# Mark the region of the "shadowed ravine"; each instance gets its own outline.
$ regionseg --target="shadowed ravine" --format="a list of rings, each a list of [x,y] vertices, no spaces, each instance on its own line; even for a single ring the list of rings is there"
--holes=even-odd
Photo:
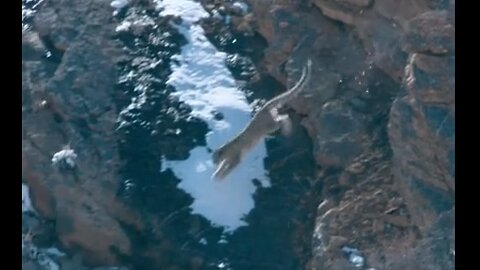
[[[214,227],[202,215],[190,215],[191,196],[175,186],[181,181],[169,170],[160,171],[162,158],[181,161],[189,158],[189,151],[196,147],[205,146],[205,140],[208,129],[204,121],[197,117],[190,117],[191,107],[171,95],[177,90],[165,83],[169,78],[172,55],[179,55],[182,46],[188,45],[182,35],[166,20],[154,12],[148,12],[140,5],[130,7],[116,16],[116,20],[151,20],[157,27],[145,26],[138,36],[129,31],[119,32],[118,37],[128,49],[133,60],[122,65],[118,87],[119,95],[117,106],[124,109],[120,113],[118,130],[122,137],[120,147],[125,164],[123,174],[125,181],[119,193],[140,211],[165,221],[159,230],[165,231],[180,253],[192,255],[198,253],[207,269],[225,268],[234,269],[301,269],[308,258],[309,238],[313,228],[313,217],[316,206],[310,181],[315,167],[308,137],[303,128],[297,124],[290,139],[277,134],[266,140],[267,157],[263,160],[255,160],[258,164],[247,165],[264,166],[270,176],[271,188],[260,188],[259,182],[253,182],[258,187],[254,194],[255,206],[245,218],[246,226],[238,228],[232,233],[222,234],[222,227]],[[258,58],[258,45],[264,42],[258,37],[246,37],[229,32],[224,32],[207,22],[203,26],[209,29],[208,40],[220,50],[226,53],[225,65],[236,80],[236,86],[247,99],[249,103],[270,98],[282,91],[282,86],[269,77],[257,73],[254,66]],[[151,269],[138,258],[128,258],[126,263],[131,262],[139,269]],[[139,244],[133,248],[139,250],[149,245],[143,241],[155,241],[144,234]],[[255,75],[261,78],[254,83],[249,81]],[[256,44],[257,50],[252,51],[248,44]],[[227,210],[229,205],[222,205]],[[221,113],[219,117],[227,117]],[[134,98],[135,103],[129,103]],[[242,181],[252,181],[247,178]]]

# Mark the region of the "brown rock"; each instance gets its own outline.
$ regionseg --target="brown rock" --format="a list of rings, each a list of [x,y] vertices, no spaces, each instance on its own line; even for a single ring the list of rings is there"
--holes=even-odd
[[[429,53],[437,55],[451,53],[455,50],[455,29],[453,24],[448,19],[448,14],[446,10],[440,11],[428,11],[408,21],[405,34],[403,38],[403,47],[406,52]]]
[[[336,2],[338,2],[342,4],[352,5],[360,7],[368,7],[372,5],[374,1],[375,0],[336,0]]]
[[[321,9],[322,13],[326,16],[333,19],[349,25],[354,25],[363,19],[363,17],[355,7],[351,5],[347,6],[343,5],[327,0],[313,0],[314,4]],[[340,2],[339,0],[335,2]],[[347,1],[350,2],[352,1]]]
[[[115,255],[111,250],[112,246],[121,253],[126,255],[130,254],[130,241],[125,233],[121,228],[118,222],[109,215],[105,210],[94,203],[89,197],[84,194],[75,193],[66,188],[60,187],[56,190],[57,194],[57,219],[56,226],[57,234],[63,247],[67,249],[72,249],[76,247],[82,247],[82,252],[85,256],[85,261],[89,264],[97,265],[100,264],[113,266],[117,264]],[[82,207],[77,207],[78,203]]]
[[[405,70],[405,86],[411,95],[420,102],[447,104],[452,104],[455,100],[455,81],[454,77],[455,73],[454,61],[454,57],[441,57],[425,55],[414,53],[409,58]]]
[[[30,196],[33,204],[36,210],[40,212],[45,218],[52,219],[56,217],[55,209],[56,201],[51,190],[48,186],[42,179],[43,178],[36,173],[34,168],[30,167],[31,162],[23,154],[25,152],[22,152],[22,176],[30,190]],[[23,146],[28,143],[22,142]]]
[[[340,250],[341,247],[348,242],[348,239],[344,237],[340,236],[331,236],[330,239],[327,249],[328,250],[332,251],[336,250]]]
[[[89,4],[60,0],[51,0],[43,2],[33,20],[33,25],[40,36],[50,40],[55,49],[64,52],[76,38],[78,34],[82,32],[82,28],[91,25],[111,25],[110,17],[113,11],[109,1],[90,1]]]
[[[41,60],[42,56],[46,49],[43,44],[38,35],[38,33],[32,30],[22,31],[22,59],[24,59],[30,61],[37,61]]]
[[[28,261],[26,262],[22,262],[22,270],[39,270],[42,268],[32,261]]]
[[[448,81],[449,76],[438,71],[428,73],[422,72],[415,66],[416,58],[414,53],[410,59],[407,71],[405,88],[409,90],[407,95],[396,99],[392,107],[390,116],[389,131],[390,140],[394,155],[397,180],[415,222],[425,232],[443,211],[447,211],[454,205],[454,192],[455,188],[454,173],[454,140],[455,129],[453,89],[444,84],[438,84],[439,89],[427,81],[433,78],[444,77]],[[443,103],[438,104],[434,103],[439,101]]]
[[[454,160],[454,89],[454,0],[449,5],[423,0],[380,1],[314,0],[314,4],[321,10],[321,14],[315,10],[301,11],[296,5],[283,2],[274,7],[259,1],[252,2],[259,33],[267,39],[269,46],[265,55],[265,69],[287,86],[297,77],[298,68],[307,56],[314,60],[314,75],[303,96],[294,101],[291,106],[305,117],[302,121],[313,141],[315,158],[322,167],[336,167],[342,169],[339,176],[334,177],[326,173],[321,175],[325,199],[335,201],[333,205],[322,204],[318,210],[313,242],[313,256],[309,269],[348,269],[352,266],[341,255],[325,254],[327,243],[336,236],[341,236],[356,244],[365,255],[369,268],[382,269],[442,269],[428,250],[427,245],[435,246],[439,243],[419,244],[418,239],[425,239],[440,216],[454,205]],[[376,150],[385,153],[385,149],[377,149],[378,133],[367,131],[369,105],[363,105],[364,112],[359,113],[360,102],[356,93],[364,91],[365,85],[374,86],[366,79],[361,80],[359,75],[368,70],[366,63],[372,63],[399,84],[403,83],[402,91],[392,105],[388,122],[389,147],[393,150],[393,160],[377,155]],[[291,31],[310,33],[313,37],[300,47],[284,45],[291,39],[295,45],[302,39],[278,30],[283,27]],[[279,67],[289,58],[285,70],[288,80],[283,79]],[[334,84],[335,78],[325,79],[324,74],[337,74],[341,83]],[[341,22],[349,26],[340,29],[325,17]],[[289,18],[296,18],[287,22],[274,14],[281,14]],[[416,251],[425,254],[421,259],[416,256]],[[380,111],[370,110],[371,115],[378,115]],[[328,86],[322,85],[322,81],[332,81]],[[372,82],[381,78],[378,72]],[[421,235],[416,231],[420,227]]]
[[[409,31],[406,36],[407,49],[428,54],[412,53],[409,58],[405,71],[405,95],[397,99],[392,107],[389,128],[389,134],[394,156],[394,160],[398,163],[396,172],[399,185],[409,207],[414,221],[424,233],[428,231],[437,218],[442,212],[447,211],[454,205],[455,175],[454,155],[455,121],[455,82],[454,29],[448,20],[447,11],[433,11],[426,12],[409,22]]]
[[[319,126],[322,132],[316,136],[314,147],[318,149],[316,152],[316,157],[319,163],[323,166],[343,167],[350,163],[354,158],[362,152],[362,145],[364,141],[363,136],[364,123],[365,119],[361,116],[355,113],[347,106],[344,103],[337,101],[327,103],[323,106],[321,114],[317,116]]]
[[[452,63],[453,59],[450,57],[439,57],[423,54],[412,54],[415,55],[414,64],[420,69],[428,74],[444,76],[445,77],[452,77],[455,71]]]
[[[387,18],[394,21],[398,23],[403,27],[408,20],[430,9],[429,6],[430,4],[428,0],[382,0],[377,2],[376,0],[373,8],[377,13],[383,17]]]
[[[53,66],[41,59],[24,58],[22,62],[22,178],[31,190],[31,197],[33,205],[43,217],[54,220],[56,224],[56,237],[67,251],[79,250],[85,254],[85,261],[91,264],[117,265],[117,259],[111,251],[111,246],[128,255],[130,251],[130,240],[120,226],[121,222],[142,230],[143,223],[136,212],[126,206],[117,198],[119,161],[116,138],[112,136],[115,126],[116,115],[114,111],[112,91],[116,75],[116,62],[122,60],[120,46],[110,38],[115,28],[111,18],[110,1],[95,1],[91,3],[54,0],[49,0],[42,4],[34,21],[34,25],[40,36],[50,40],[56,49],[63,51],[60,63]],[[67,170],[52,166],[51,157],[68,143],[77,155],[75,168]]]
[[[384,221],[398,227],[407,227],[411,224],[406,216],[391,215],[387,215],[383,217]]]

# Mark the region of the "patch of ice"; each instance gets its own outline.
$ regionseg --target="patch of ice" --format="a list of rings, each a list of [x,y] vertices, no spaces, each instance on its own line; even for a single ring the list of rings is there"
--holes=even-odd
[[[201,6],[200,2],[196,2],[189,0],[156,0],[157,9],[161,10],[161,15],[164,16],[171,15],[176,16],[180,16],[185,23],[190,24],[194,23],[203,18],[209,17],[208,12]]]
[[[127,0],[113,0],[110,4],[111,7],[118,10],[121,9],[129,4],[129,1]]]
[[[241,10],[242,14],[244,14],[248,13],[248,5],[246,3],[240,2],[236,2],[232,4],[233,7],[238,9]]]
[[[28,186],[22,183],[22,213],[27,212],[29,212],[36,213],[35,209],[34,209],[30,199],[29,190]]]
[[[353,255],[350,255],[350,262],[356,267],[362,267],[364,263],[364,261],[363,257],[360,256],[355,254],[351,254]]]
[[[208,243],[206,239],[205,238],[201,238],[199,241],[200,244],[207,245]]]
[[[221,244],[226,244],[229,242],[225,239],[223,238],[219,240],[218,243]]]
[[[128,17],[121,22],[116,28],[116,32],[120,32],[127,31],[133,28],[135,34],[135,28],[137,28],[137,30],[141,30],[143,27],[148,26],[155,26],[156,24],[154,20],[151,17],[147,16],[143,16],[137,17]]]
[[[39,265],[43,267],[43,269],[48,270],[59,270],[60,268],[58,264],[48,256],[44,253],[39,253],[37,256],[37,261]]]
[[[156,2],[163,15],[173,15],[182,17],[182,25],[174,25],[189,42],[181,48],[181,54],[173,57],[176,61],[172,61],[172,73],[167,83],[175,87],[175,95],[192,108],[192,115],[200,118],[207,122],[212,131],[207,136],[207,146],[211,149],[215,149],[232,138],[242,130],[251,118],[252,110],[246,99],[245,94],[239,90],[230,72],[225,65],[226,54],[217,50],[207,39],[201,26],[195,24],[199,19],[210,16],[198,2],[186,0],[165,0]],[[190,157],[184,161],[163,161],[163,170],[170,168],[181,181],[178,187],[192,195],[194,201],[191,207],[193,212],[204,216],[215,226],[222,226],[226,232],[232,232],[239,227],[247,225],[243,218],[254,208],[254,201],[252,196],[256,188],[251,180],[256,179],[266,188],[270,185],[263,166],[263,160],[266,156],[266,148],[263,141],[248,154],[240,165],[221,183],[210,179],[214,169],[211,156],[206,147],[196,147],[190,153]],[[220,113],[225,117],[219,121],[214,119],[213,111]]]
[[[54,247],[51,247],[46,249],[45,248],[44,252],[49,255],[57,257],[62,257],[67,255],[58,249]]]
[[[116,27],[115,31],[118,32],[125,32],[129,30],[132,24],[131,22],[127,21],[123,21],[121,24]]]
[[[354,266],[358,268],[362,268],[364,265],[364,260],[363,256],[361,256],[359,249],[347,247],[345,246],[346,247],[342,247],[342,251],[347,255],[350,262]]]
[[[77,158],[77,154],[75,153],[73,149],[66,148],[54,154],[51,160],[54,165],[58,165],[61,162],[67,165],[71,168],[75,167],[75,159]]]
[[[229,265],[229,264],[225,262],[221,262],[216,266],[220,269],[223,269],[228,267]]]

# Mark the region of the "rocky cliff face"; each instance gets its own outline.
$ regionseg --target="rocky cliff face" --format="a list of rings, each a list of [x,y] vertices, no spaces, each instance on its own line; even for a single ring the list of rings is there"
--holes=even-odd
[[[314,159],[319,169],[312,183],[323,183],[320,193],[316,184],[310,184],[305,197],[311,202],[321,200],[312,234],[312,252],[308,269],[356,269],[354,264],[380,269],[453,269],[455,184],[455,72],[454,1],[412,0],[344,0],[276,1],[251,0],[248,12],[226,2],[205,3],[209,10],[223,6],[236,30],[247,35],[259,32],[268,43],[259,68],[287,86],[292,86],[296,73],[307,57],[313,58],[315,73],[304,96],[293,102],[292,108],[311,139]],[[115,91],[118,77],[124,78],[120,87],[134,91],[135,85],[131,80],[154,84],[159,82],[144,75],[149,72],[161,75],[161,81],[168,77],[168,72],[149,68],[151,59],[161,61],[161,67],[168,66],[167,56],[149,55],[156,46],[171,46],[152,37],[162,34],[147,35],[145,29],[154,27],[148,24],[132,25],[137,40],[130,55],[122,49],[121,39],[114,37],[115,25],[109,1],[44,0],[22,40],[22,180],[30,186],[34,206],[46,220],[59,243],[68,251],[81,253],[87,262],[94,265],[115,265],[121,263],[123,257],[135,257],[164,269],[201,269],[205,255],[184,249],[192,239],[173,233],[176,226],[194,236],[207,228],[203,219],[188,217],[175,224],[173,220],[185,214],[180,210],[188,206],[189,197],[175,192],[174,181],[168,186],[155,185],[144,180],[150,193],[171,205],[145,200],[145,204],[157,211],[156,215],[143,212],[119,198],[119,191],[129,194],[119,180],[126,176],[119,170],[142,165],[149,170],[158,171],[157,164],[138,163],[145,154],[150,160],[160,160],[158,153],[151,156],[147,144],[133,144],[133,137],[154,141],[174,142],[155,146],[166,155],[183,158],[198,140],[205,128],[200,122],[188,123],[194,128],[180,138],[158,133],[174,124],[183,127],[185,119],[177,116],[189,112],[173,101],[164,106],[175,107],[174,113],[158,120],[159,126],[145,128],[145,134],[128,134],[128,127],[118,132],[116,123],[121,103],[130,98]],[[139,16],[151,21],[152,6],[146,1],[134,1],[139,8],[124,16]],[[140,71],[128,77],[117,68],[128,64]],[[138,155],[129,161],[121,157],[122,152],[135,148]],[[155,41],[153,48],[150,43],[140,49],[136,47],[142,40]],[[168,30],[167,21],[158,20],[154,22]],[[310,241],[310,230],[298,232]],[[168,89],[157,99],[167,100]],[[138,190],[139,194],[146,197],[147,191]],[[152,106],[151,110],[159,111],[163,108]],[[183,255],[173,257],[181,249]]]
[[[316,75],[310,84],[307,94],[293,105],[297,113],[304,115],[303,122],[314,143],[314,154],[324,179],[324,201],[319,207],[313,243],[314,254],[311,263],[312,269],[346,269],[353,268],[343,256],[341,246],[354,246],[364,253],[365,265],[378,269],[453,269],[454,232],[455,176],[455,44],[454,1],[359,1],[335,0],[293,1],[259,1],[251,0],[253,19],[250,28],[262,34],[269,43],[263,64],[268,72],[288,85],[292,84],[287,78],[292,67],[299,65],[309,56],[314,62]],[[439,230],[440,223],[447,226],[442,228],[444,242],[433,241],[433,236]]]
[[[171,250],[178,250],[183,243],[178,239],[172,247],[171,240],[172,236],[162,230],[166,220],[160,222],[160,218],[182,211],[169,196],[176,196],[175,200],[188,205],[189,201],[184,194],[176,195],[175,181],[165,181],[171,185],[162,188],[163,196],[155,196],[159,205],[165,199],[173,209],[164,209],[162,215],[147,215],[125,198],[125,185],[131,185],[125,172],[131,164],[120,155],[129,141],[123,129],[119,130],[118,116],[125,100],[131,101],[118,81],[122,74],[121,66],[134,65],[138,71],[131,79],[141,81],[136,75],[147,77],[143,72],[147,68],[144,62],[155,58],[137,57],[124,51],[121,39],[115,36],[115,28],[118,24],[114,17],[110,1],[79,2],[66,0],[50,0],[39,3],[36,13],[24,28],[22,44],[22,181],[29,185],[33,205],[43,220],[49,224],[51,230],[42,234],[38,228],[33,239],[47,235],[52,238],[49,244],[57,244],[70,255],[81,259],[60,262],[61,269],[73,269],[71,264],[80,269],[86,269],[80,263],[92,266],[103,266],[134,265],[143,269],[141,265],[164,269],[175,266],[187,267],[199,259],[192,256],[170,256]],[[163,26],[162,33],[157,33],[156,46],[170,46],[175,54],[175,45],[168,44],[167,21],[156,20],[155,24]],[[180,104],[166,104],[172,107],[162,124],[173,126],[172,121],[178,117]],[[150,2],[138,1],[138,9],[133,10],[148,20],[147,12],[153,10]],[[187,141],[186,146],[166,149],[164,153],[174,155],[185,155],[191,146]],[[158,156],[151,157],[144,148],[138,147],[137,151],[143,158],[133,157],[138,163],[147,160],[160,160]],[[138,38],[145,38],[144,24],[132,25]],[[135,164],[150,172],[152,166]],[[153,162],[154,172],[158,174],[158,164]],[[159,187],[149,185],[147,189],[151,192]],[[192,120],[192,128],[202,131]],[[122,82],[129,86],[130,81],[126,79]],[[161,76],[168,76],[168,68]],[[125,261],[134,256],[136,261]],[[167,62],[159,67],[169,66]],[[166,59],[172,55],[162,55]]]
[[[23,128],[22,147],[22,179],[31,187],[33,204],[41,214],[48,219],[56,221],[56,234],[61,244],[68,249],[81,248],[92,263],[114,264],[116,260],[111,251],[112,245],[127,254],[131,252],[131,246],[128,238],[121,228],[120,221],[139,228],[143,226],[136,213],[116,199],[119,159],[115,146],[114,128],[116,119],[116,112],[111,98],[116,75],[115,65],[121,58],[121,47],[110,38],[115,29],[111,21],[111,9],[108,1],[79,2],[78,1],[44,1],[32,24],[34,30],[24,31],[23,46],[25,55],[22,64],[22,124]],[[55,153],[61,152],[68,144],[76,156],[71,165],[61,161],[56,164],[51,160]],[[48,58],[43,57],[45,50],[49,50],[52,55]]]

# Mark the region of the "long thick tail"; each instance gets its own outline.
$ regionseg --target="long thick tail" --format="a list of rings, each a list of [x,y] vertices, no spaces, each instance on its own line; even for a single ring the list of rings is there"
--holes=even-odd
[[[298,82],[286,93],[294,93],[298,92],[304,88],[306,83],[310,80],[311,74],[311,67],[312,63],[311,59],[307,59],[307,64],[303,67],[302,71],[302,75]]]
[[[303,68],[302,70],[302,74],[300,78],[297,82],[291,89],[284,93],[271,100],[271,104],[269,104],[276,107],[280,107],[282,106],[291,99],[299,93],[305,87],[306,83],[310,80],[311,74],[311,70],[312,60],[308,59],[306,64]]]

